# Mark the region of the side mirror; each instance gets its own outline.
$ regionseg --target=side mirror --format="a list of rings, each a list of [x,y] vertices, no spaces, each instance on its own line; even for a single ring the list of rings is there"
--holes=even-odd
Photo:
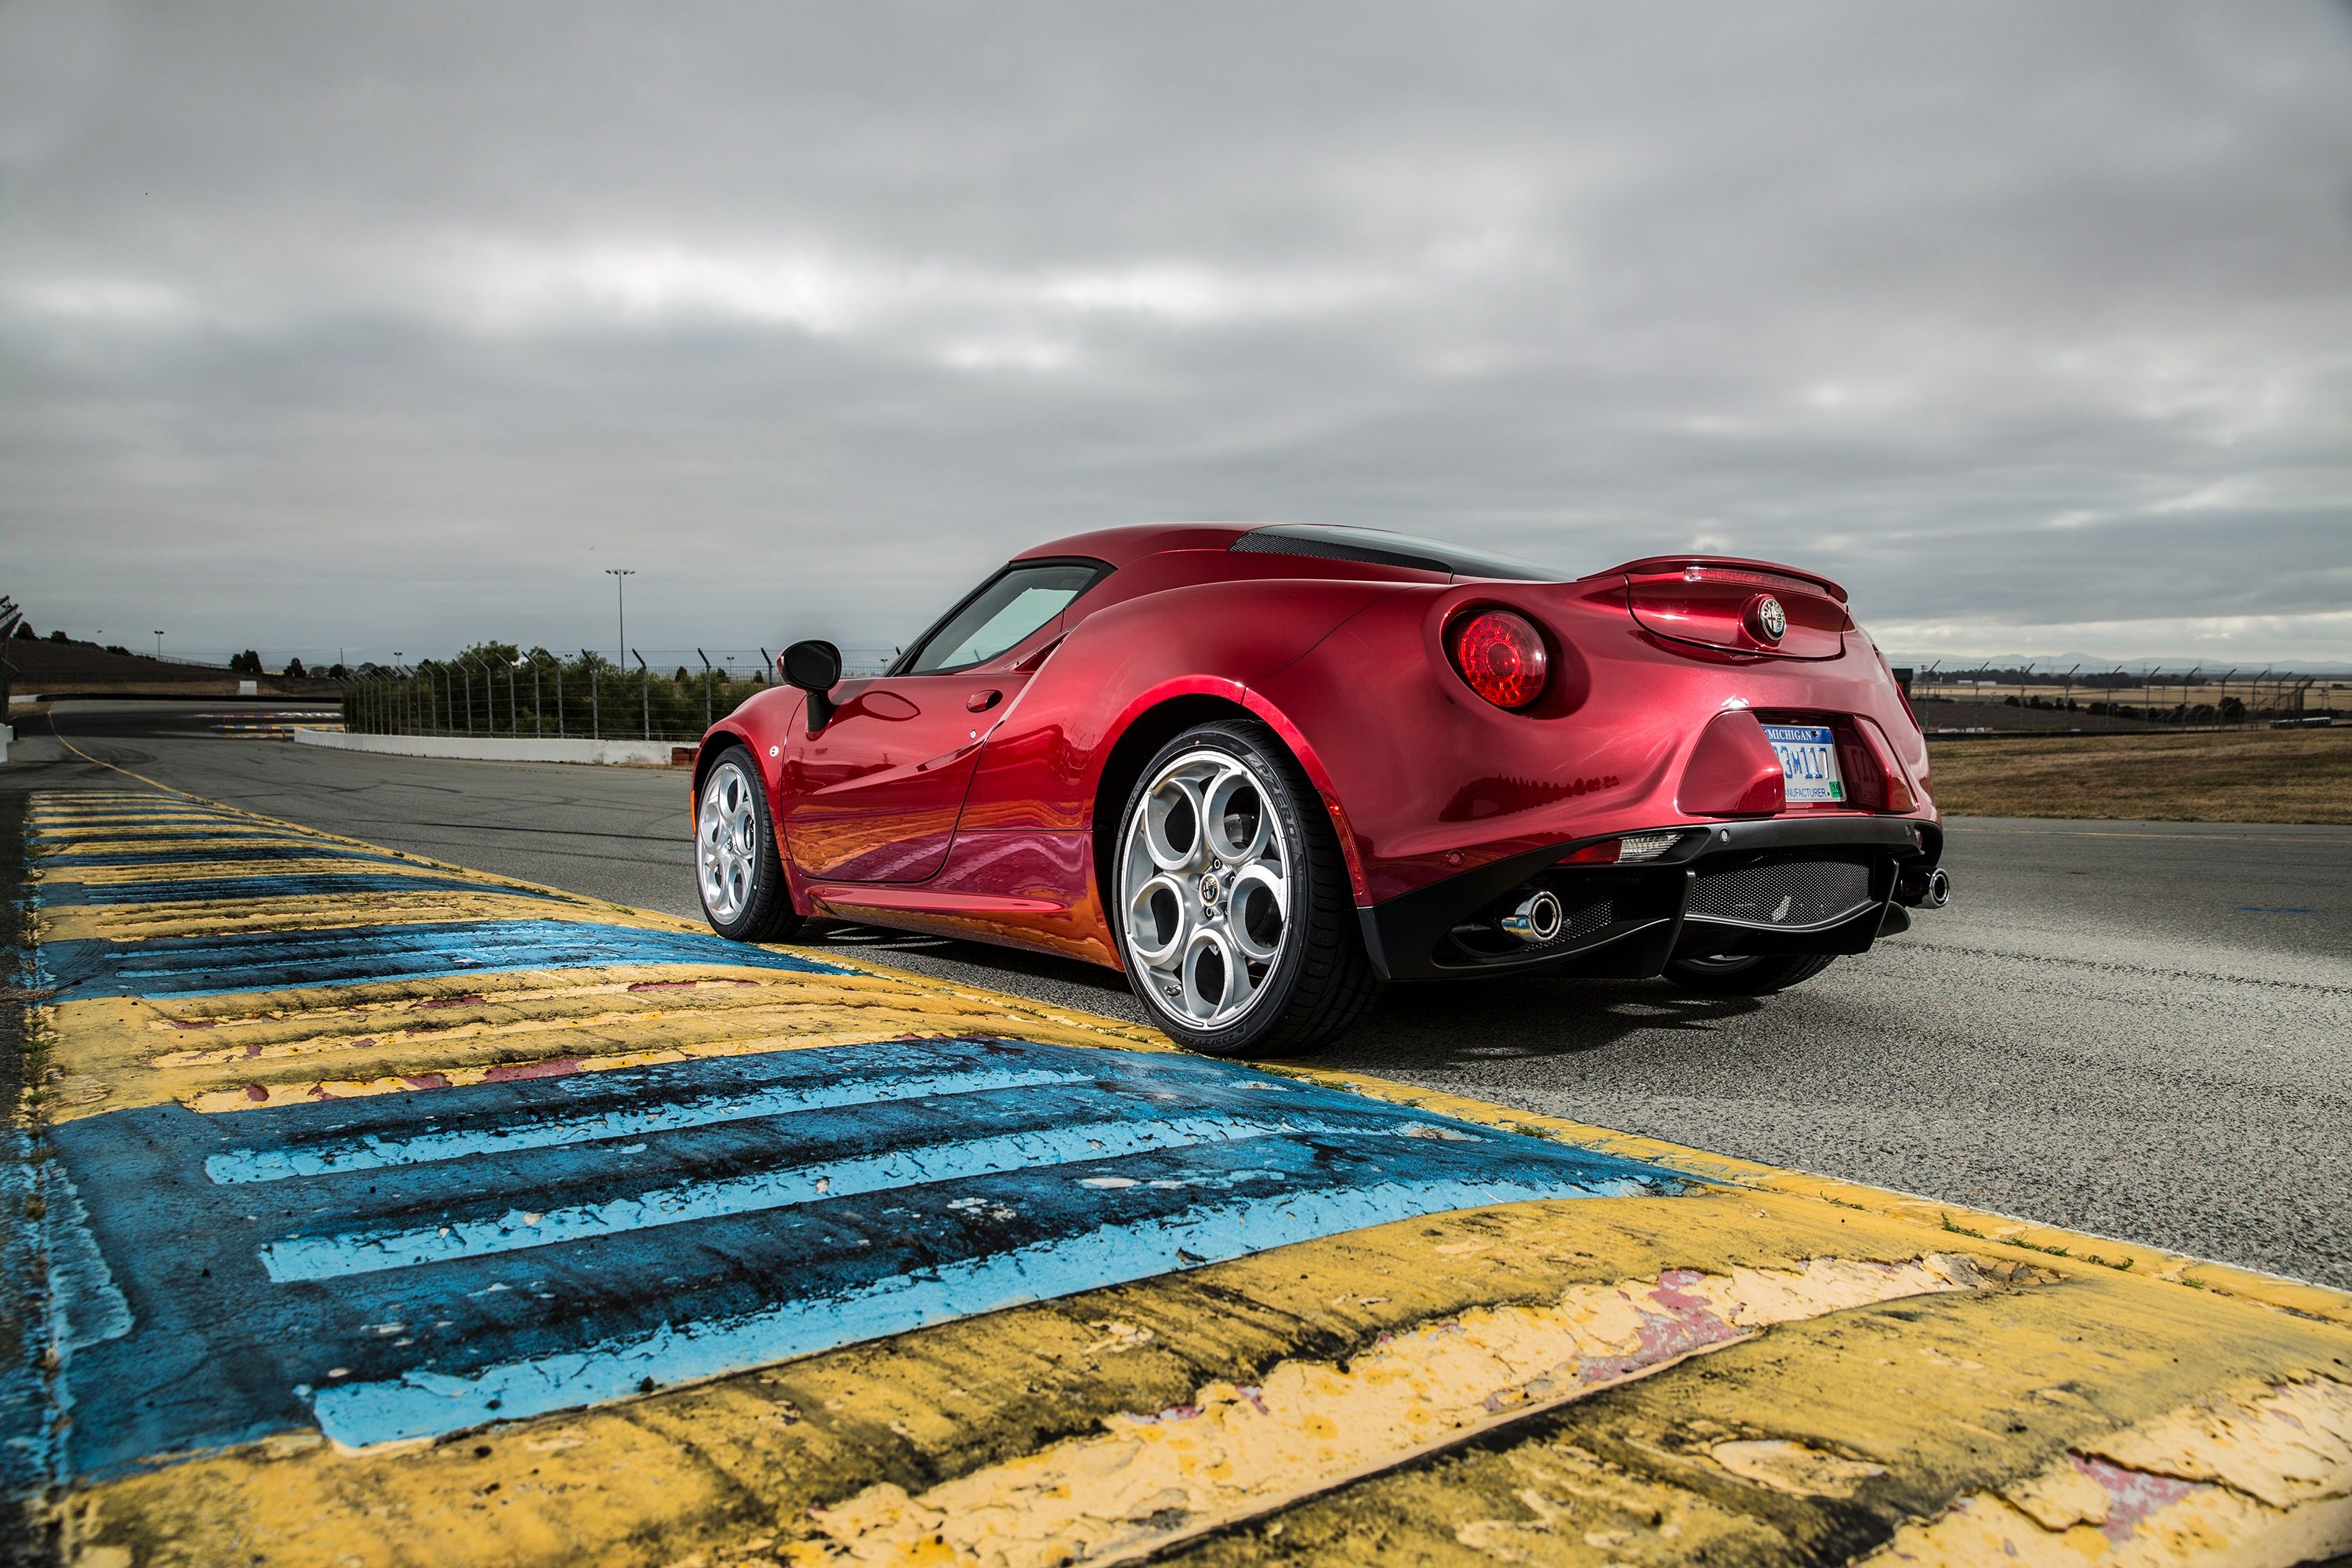
[[[842,656],[837,647],[830,642],[812,639],[788,645],[778,661],[784,681],[807,692],[809,727],[812,732],[823,727],[834,711],[829,694],[842,679]]]

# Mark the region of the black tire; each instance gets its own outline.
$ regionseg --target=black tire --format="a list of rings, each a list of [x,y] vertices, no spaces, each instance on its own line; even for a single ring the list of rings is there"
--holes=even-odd
[[[1369,962],[1340,847],[1319,796],[1295,759],[1270,729],[1254,721],[1231,720],[1193,726],[1170,742],[1146,765],[1129,792],[1099,882],[1129,982],[1155,1025],[1187,1048],[1210,1056],[1270,1058],[1307,1054],[1336,1038],[1362,1015],[1379,991]],[[1286,920],[1280,955],[1242,1016],[1218,1028],[1197,1027],[1154,993],[1149,973],[1130,951],[1124,884],[1130,829],[1146,792],[1179,757],[1202,751],[1219,752],[1243,764],[1256,778],[1259,795],[1272,808],[1286,844],[1298,848],[1286,856],[1290,914]]]
[[[805,920],[794,910],[782,866],[772,814],[758,768],[750,752],[740,744],[730,744],[721,749],[696,790],[696,879],[706,918],[720,936],[749,942],[788,942],[802,931]],[[709,883],[704,873],[703,819],[711,804],[711,794],[723,771],[731,769],[749,799],[751,822],[747,825],[757,838],[750,847],[750,889],[740,909],[727,916],[714,907]]]
[[[1714,994],[1755,996],[1773,994],[1818,975],[1834,961],[1835,954],[1782,954],[1672,961],[1666,965],[1663,977],[1681,989]]]

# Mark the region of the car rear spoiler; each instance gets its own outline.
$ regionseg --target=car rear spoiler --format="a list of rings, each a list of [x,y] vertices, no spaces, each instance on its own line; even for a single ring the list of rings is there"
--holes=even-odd
[[[1814,584],[1842,605],[1848,602],[1848,593],[1841,584],[1818,574],[1769,561],[1713,555],[1686,554],[1648,557],[1611,568],[1594,576],[1622,575],[1632,577],[1696,570],[1703,574],[1713,570],[1729,574],[1747,572],[1769,574]]]

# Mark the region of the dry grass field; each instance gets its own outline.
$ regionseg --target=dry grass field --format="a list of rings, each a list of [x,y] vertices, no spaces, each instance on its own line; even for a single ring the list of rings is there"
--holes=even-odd
[[[1946,815],[2335,824],[2352,823],[2352,726],[2294,731],[2250,731],[2006,740],[1948,740],[1930,742],[1934,795]]]

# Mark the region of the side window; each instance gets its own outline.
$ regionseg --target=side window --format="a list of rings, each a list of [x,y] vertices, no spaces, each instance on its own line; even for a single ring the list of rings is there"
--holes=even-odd
[[[917,674],[952,670],[984,662],[1011,648],[1047,623],[1102,576],[1106,568],[1093,563],[1042,563],[1035,565],[1010,567],[965,603],[928,637],[901,673]]]

